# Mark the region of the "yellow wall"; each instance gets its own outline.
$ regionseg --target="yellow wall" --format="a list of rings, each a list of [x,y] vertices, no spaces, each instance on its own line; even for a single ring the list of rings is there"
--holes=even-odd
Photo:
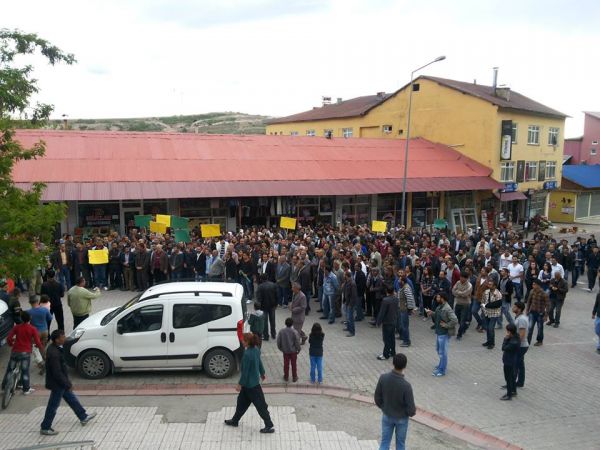
[[[431,80],[417,79],[421,89],[413,94],[410,137],[421,137],[448,145],[467,156],[493,169],[493,179],[500,180],[500,136],[502,120],[512,120],[517,123],[517,143],[513,145],[512,159],[515,163],[515,177],[517,160],[538,161],[538,172],[540,160],[557,161],[556,176],[555,180],[560,184],[564,136],[564,119],[555,119],[526,114],[500,110],[491,103],[443,86]],[[408,99],[408,89],[404,89],[363,116],[352,118],[268,125],[265,133],[289,135],[296,131],[299,135],[306,135],[307,130],[314,129],[317,136],[324,136],[324,130],[331,129],[334,137],[342,137],[342,128],[352,128],[354,137],[406,138]],[[540,146],[527,145],[527,133],[529,125],[540,125]],[[548,130],[550,126],[559,128],[559,143],[556,149],[547,145],[548,137]],[[543,182],[532,181],[519,183],[519,191],[526,191],[531,188],[538,190],[543,189]],[[392,132],[388,134],[383,133],[383,125],[392,125]]]
[[[553,191],[550,195],[549,210],[548,217],[550,221],[560,223],[575,223],[575,207],[577,195],[575,192],[561,191]]]

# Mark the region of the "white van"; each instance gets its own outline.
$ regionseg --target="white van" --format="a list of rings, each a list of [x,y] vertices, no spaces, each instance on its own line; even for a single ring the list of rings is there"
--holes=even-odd
[[[113,371],[166,370],[183,370],[204,369],[210,377],[225,378],[233,374],[237,367],[242,352],[241,339],[247,325],[247,310],[242,285],[231,283],[209,282],[176,282],[153,286],[120,307],[109,309],[93,314],[78,326],[67,339],[64,346],[66,360],[83,378],[94,379],[103,378]]]

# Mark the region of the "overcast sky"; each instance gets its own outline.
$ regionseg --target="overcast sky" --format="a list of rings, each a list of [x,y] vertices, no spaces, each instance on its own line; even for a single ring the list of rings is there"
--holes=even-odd
[[[40,80],[41,100],[55,104],[55,118],[67,113],[72,118],[140,117],[222,111],[235,111],[276,116],[300,112],[320,104],[321,95],[346,98],[394,90],[408,82],[411,70],[442,54],[448,58],[425,69],[424,74],[491,85],[493,66],[500,66],[498,82],[573,117],[567,120],[566,137],[582,134],[582,110],[600,110],[600,1],[596,0],[272,0],[89,0],[52,2],[31,0],[2,2],[0,26],[34,32],[77,56],[78,65],[53,67],[36,63],[36,75]]]

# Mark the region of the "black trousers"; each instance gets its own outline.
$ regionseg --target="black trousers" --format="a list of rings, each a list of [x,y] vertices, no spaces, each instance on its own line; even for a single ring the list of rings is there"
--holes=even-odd
[[[273,339],[277,338],[276,337],[276,333],[275,312],[275,308],[272,308],[263,310],[264,314],[266,315],[264,325],[263,335],[263,339],[269,339],[269,323],[270,325],[270,334]]]
[[[515,370],[515,366],[510,366],[504,365],[504,375],[507,387],[507,395],[512,396],[516,391]]]
[[[141,270],[136,270],[136,274],[137,284],[138,289],[145,290],[148,288],[148,274],[147,270],[143,269]]]
[[[77,328],[77,326],[89,317],[89,314],[82,316],[77,316],[73,315],[73,329]]]
[[[383,356],[387,358],[392,357],[396,354],[395,347],[395,325],[391,324],[390,325],[382,324],[382,334],[384,345]]]
[[[519,347],[519,355],[517,365],[515,372],[516,384],[517,387],[523,387],[525,383],[525,370],[524,357],[527,352],[529,347]]]
[[[273,423],[271,420],[266,401],[260,384],[251,388],[242,387],[237,399],[237,404],[235,413],[231,420],[237,424],[252,403],[254,405],[258,413],[263,420],[266,427],[273,427]]]
[[[57,324],[59,330],[65,330],[64,325],[64,314],[63,309],[62,302],[59,301],[58,303],[54,302],[51,302],[50,312],[53,314]]]
[[[564,302],[564,299],[560,300],[556,298],[550,298],[550,305],[551,303],[549,314],[549,322],[553,323],[560,324],[561,313]]]

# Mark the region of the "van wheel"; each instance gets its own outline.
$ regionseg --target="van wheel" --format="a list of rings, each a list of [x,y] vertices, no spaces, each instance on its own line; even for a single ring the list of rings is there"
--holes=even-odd
[[[110,360],[105,353],[97,350],[91,350],[86,352],[78,358],[77,368],[79,373],[83,378],[90,379],[100,379],[106,377],[109,373],[111,366]]]
[[[203,366],[205,371],[210,377],[219,379],[226,378],[232,375],[236,366],[234,357],[231,352],[223,349],[216,349],[209,352],[205,357]]]

